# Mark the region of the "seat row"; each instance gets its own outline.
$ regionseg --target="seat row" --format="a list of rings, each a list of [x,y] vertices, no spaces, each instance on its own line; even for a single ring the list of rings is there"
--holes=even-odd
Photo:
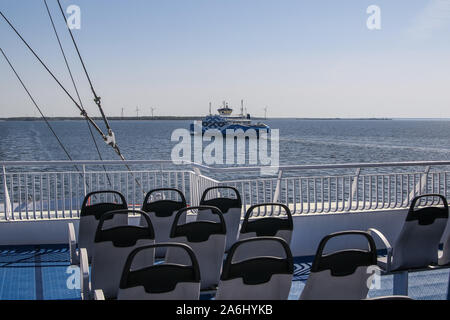
[[[411,272],[424,272],[450,267],[450,225],[448,221],[448,204],[446,198],[439,194],[426,194],[415,197],[412,201],[404,222],[392,247],[383,232],[371,227],[366,231],[356,231],[342,232],[326,236],[319,245],[311,271],[310,275],[301,296],[302,299],[316,298],[325,299],[364,299],[367,295],[373,276],[392,274],[394,279],[393,288],[393,294],[399,297],[408,295],[408,277]],[[325,245],[332,238],[340,235],[359,235],[365,237],[369,246],[369,250],[354,249],[339,251],[323,255]],[[383,244],[382,252],[377,252],[374,236]],[[447,293],[447,299],[450,299],[450,278]],[[428,205],[428,201],[421,202],[433,198],[432,205]],[[442,250],[439,249],[442,242]]]
[[[139,269],[139,279],[152,279],[145,270],[157,274],[159,269],[170,271],[161,283],[172,283],[171,279],[178,279],[173,274],[179,265],[191,268],[191,275],[197,273],[192,270],[198,267],[200,278],[200,289],[204,292],[212,290],[217,291],[216,298],[228,299],[236,296],[232,283],[244,281],[244,286],[251,286],[250,290],[262,298],[271,299],[286,299],[289,293],[293,272],[293,260],[289,245],[292,236],[293,224],[291,213],[285,205],[274,203],[255,205],[248,209],[240,226],[242,205],[239,193],[234,187],[214,187],[205,190],[198,207],[187,207],[183,194],[177,189],[158,189],[150,191],[146,196],[141,210],[128,210],[124,196],[115,191],[99,191],[88,194],[85,198],[81,210],[77,250],[74,225],[69,225],[71,260],[73,264],[80,263],[82,278],[82,294],[87,299],[96,289],[101,289],[106,298],[124,298],[124,294],[118,295],[118,288],[124,286],[129,277],[136,279],[136,272],[130,272],[129,266]],[[253,212],[264,206],[270,206],[286,213],[282,216],[249,220]],[[208,193],[217,189],[227,189],[234,192],[234,197],[219,197],[207,199]],[[120,201],[92,203],[91,198],[106,193],[114,195]],[[164,198],[154,201],[153,193],[174,192],[178,194],[179,200],[168,200]],[[139,225],[129,225],[128,220],[128,213],[141,216]],[[187,222],[187,212],[197,210],[196,221]],[[277,286],[278,290],[261,290],[254,286]],[[164,263],[155,265],[154,261],[159,258],[164,258]],[[91,277],[92,283],[89,282],[89,262],[92,262]],[[244,290],[242,298],[254,296]],[[222,269],[224,254],[228,250],[227,259]],[[163,297],[174,297],[172,293]],[[182,294],[187,299],[189,295]]]
[[[368,233],[378,238],[383,245],[387,253],[383,256],[378,258],[377,263],[383,274],[394,274],[394,294],[408,295],[408,276],[410,272],[427,271],[450,267],[450,228],[448,220],[448,204],[447,200],[443,195],[437,194],[425,194],[415,197],[412,201],[404,222],[393,245],[391,245],[384,234],[380,231],[374,228],[369,228]],[[437,205],[431,205],[421,204],[421,200],[429,200],[430,198],[439,200]],[[450,298],[450,289],[447,294],[449,300]],[[439,248],[442,242],[442,250]]]
[[[291,213],[286,205],[275,203],[258,204],[249,208],[240,225],[242,205],[238,190],[230,187],[215,187],[205,190],[198,207],[187,207],[183,194],[177,189],[158,189],[148,192],[141,210],[128,210],[125,198],[117,192],[107,190],[120,198],[120,202],[104,202],[88,206],[90,196],[104,192],[98,192],[87,195],[82,207],[79,231],[79,250],[75,250],[74,227],[70,225],[72,262],[80,260],[83,294],[87,299],[97,292],[97,297],[128,299],[197,299],[201,291],[205,292],[213,290],[217,299],[287,299],[290,290],[293,273],[293,259],[289,245],[292,237],[293,222]],[[333,233],[323,238],[319,245],[307,282],[300,299],[366,299],[371,279],[374,275],[373,268],[378,266],[383,274],[394,274],[394,294],[406,296],[408,292],[408,273],[448,267],[450,262],[449,239],[444,240],[444,251],[438,254],[438,248],[448,222],[448,204],[444,196],[434,195],[420,195],[413,200],[404,224],[392,248],[380,230],[360,231],[356,230]],[[353,248],[330,252],[325,248],[330,240],[349,236],[358,236],[364,238],[368,244],[368,250]],[[254,211],[269,206],[286,213],[277,217],[250,218]],[[169,191],[179,194],[180,201],[161,199],[154,201],[154,194]],[[234,192],[234,197],[222,197],[208,198],[208,193],[221,188]],[[442,205],[418,206],[422,197],[439,197]],[[387,250],[387,256],[379,256],[373,235],[379,238]],[[141,215],[139,226],[128,225],[128,216],[130,212]],[[197,211],[196,220],[188,223],[188,211]],[[92,262],[92,283],[89,282],[89,261]]]

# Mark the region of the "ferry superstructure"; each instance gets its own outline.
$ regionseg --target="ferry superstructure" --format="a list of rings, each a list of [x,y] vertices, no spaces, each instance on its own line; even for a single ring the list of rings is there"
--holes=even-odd
[[[261,131],[269,132],[271,127],[261,122],[253,123],[250,114],[244,112],[243,100],[241,100],[241,113],[237,116],[232,115],[233,109],[229,107],[228,103],[224,101],[222,107],[217,109],[218,114],[214,116],[211,112],[211,103],[210,106],[210,114],[203,119],[202,121],[191,124],[190,128],[191,134],[200,133],[204,134],[206,131],[214,129],[219,130],[222,134],[226,134],[227,129],[233,132],[237,130],[241,130],[245,132],[252,129],[258,136]]]

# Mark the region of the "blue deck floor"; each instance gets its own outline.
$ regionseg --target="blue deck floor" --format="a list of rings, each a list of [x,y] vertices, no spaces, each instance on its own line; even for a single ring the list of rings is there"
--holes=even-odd
[[[69,265],[69,254],[67,246],[59,245],[48,245],[44,246],[0,247],[0,300],[39,300],[80,299],[80,291],[77,287],[76,270]],[[449,276],[449,269],[444,269],[433,271],[411,273],[409,280],[409,296],[415,299],[424,299],[441,300],[446,299]],[[289,299],[298,299],[307,279],[311,265],[312,257],[295,258],[295,273]],[[371,289],[368,296],[373,297],[392,294],[393,276],[381,276],[381,289]]]

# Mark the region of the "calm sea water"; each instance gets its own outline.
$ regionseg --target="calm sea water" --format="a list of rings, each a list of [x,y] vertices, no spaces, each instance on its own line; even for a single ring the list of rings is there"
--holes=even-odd
[[[450,160],[450,121],[426,120],[293,120],[266,120],[267,125],[280,130],[280,164],[306,164],[329,163],[432,160]],[[189,128],[190,121],[112,121],[111,124],[116,134],[117,141],[127,159],[170,159],[170,153],[175,143],[170,141],[172,131],[178,128]],[[0,160],[63,160],[67,158],[44,122],[31,122],[21,121],[9,122],[2,121],[0,125]],[[53,121],[52,125],[64,143],[74,159],[98,159],[98,158],[85,121]],[[101,140],[96,133],[97,140],[105,159],[117,159],[114,153]]]

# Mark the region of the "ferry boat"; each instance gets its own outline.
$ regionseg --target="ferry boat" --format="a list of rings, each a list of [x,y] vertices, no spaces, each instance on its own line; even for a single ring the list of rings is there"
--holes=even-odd
[[[232,115],[233,109],[229,107],[228,103],[224,101],[223,106],[218,109],[217,108],[218,114],[214,115],[211,112],[211,103],[210,106],[210,114],[204,118],[201,122],[191,123],[190,130],[192,135],[199,133],[205,134],[206,130],[218,129],[222,134],[226,134],[227,130],[231,130],[235,131],[240,129],[245,132],[251,129],[255,130],[257,137],[261,131],[269,132],[270,128],[268,125],[260,122],[254,123],[252,122],[250,114],[244,113],[243,100],[241,100],[241,113],[237,116]]]

